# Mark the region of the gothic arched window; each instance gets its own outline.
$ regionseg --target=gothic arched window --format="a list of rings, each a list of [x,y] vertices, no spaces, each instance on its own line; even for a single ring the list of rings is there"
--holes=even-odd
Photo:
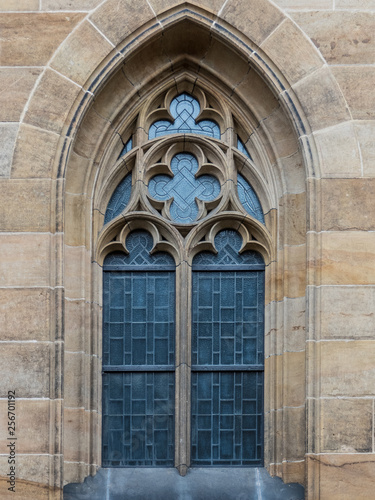
[[[194,93],[170,91],[147,101],[137,119],[137,123],[128,130],[128,138],[113,170],[117,185],[108,198],[100,242],[104,270],[103,293],[103,466],[177,466],[183,475],[189,465],[261,465],[263,460],[264,270],[268,257],[266,246],[267,232],[262,206],[252,186],[253,181],[260,187],[247,143],[237,130],[229,107],[218,103],[217,99],[195,87]]]

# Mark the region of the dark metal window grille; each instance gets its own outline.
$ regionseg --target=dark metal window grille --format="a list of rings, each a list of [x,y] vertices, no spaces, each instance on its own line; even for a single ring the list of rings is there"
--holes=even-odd
[[[242,238],[234,231],[221,231],[214,241],[219,254],[203,252],[193,260],[192,345],[192,426],[191,432],[192,448],[192,465],[228,465],[258,466],[263,464],[263,382],[264,360],[264,266],[261,256],[253,252],[238,253]]]
[[[174,412],[175,384],[174,380],[175,304],[175,285],[174,260],[167,254],[161,252],[151,256],[152,238],[146,231],[134,231],[127,239],[128,255],[117,252],[109,255],[104,262],[103,305],[103,443],[102,466],[173,466],[174,454]]]

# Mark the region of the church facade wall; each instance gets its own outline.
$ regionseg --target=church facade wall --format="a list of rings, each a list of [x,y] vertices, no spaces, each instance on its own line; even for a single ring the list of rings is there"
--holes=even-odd
[[[173,87],[206,92],[232,112],[254,160],[254,186],[265,210],[269,259],[266,270],[265,311],[265,385],[264,464],[272,475],[305,485],[307,499],[371,499],[374,480],[375,356],[374,323],[375,270],[374,257],[375,91],[374,4],[373,0],[251,0],[179,1],[6,0],[0,4],[1,53],[0,60],[0,235],[1,413],[0,489],[5,498],[61,498],[64,484],[82,481],[101,466],[101,357],[102,267],[97,258],[105,243],[102,234],[105,207],[117,183],[115,165],[129,130],[153,98]],[[8,391],[16,391],[17,480],[16,495],[8,491],[7,417]]]

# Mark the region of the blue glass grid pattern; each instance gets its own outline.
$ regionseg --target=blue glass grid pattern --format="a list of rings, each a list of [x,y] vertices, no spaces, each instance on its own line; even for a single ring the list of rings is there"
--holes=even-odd
[[[203,466],[262,466],[263,422],[263,372],[192,372],[192,408],[191,459],[192,465]]]
[[[107,207],[104,220],[105,224],[119,215],[126,207],[130,199],[132,186],[132,175],[128,174],[119,184],[116,188],[112,195]]]
[[[239,198],[245,210],[252,216],[264,224],[264,217],[261,205],[257,196],[253,189],[243,176],[237,173],[237,186]]]
[[[129,252],[127,255],[122,252],[113,252],[106,257],[104,263],[104,270],[125,270],[132,266],[162,267],[166,268],[175,267],[175,263],[172,256],[164,252],[157,252],[151,255],[150,252],[153,246],[153,240],[151,234],[142,230],[135,230],[129,234],[126,241],[126,245]]]
[[[139,372],[141,373],[105,373],[103,379],[103,441],[102,466],[107,467],[140,466],[173,466],[174,454],[174,373]]]
[[[254,251],[238,254],[242,241],[241,236],[234,230],[224,230],[216,235],[215,244],[218,253],[202,252],[193,259],[192,324],[192,465],[222,466],[227,465],[258,466],[262,465],[264,343],[264,271],[259,269],[264,259]],[[249,270],[239,270],[245,264]]]
[[[168,365],[173,367],[174,361],[175,313],[175,286],[174,272],[142,272],[136,271],[130,272],[112,271],[104,273],[104,307],[103,344],[103,366],[142,365]]]
[[[243,142],[242,142],[240,138],[238,138],[237,141],[237,149],[244,154],[250,159],[252,160],[252,158]]]
[[[242,245],[242,238],[239,233],[233,230],[223,230],[218,233],[215,238],[215,246],[218,252],[216,255],[211,252],[205,251],[196,255],[193,260],[193,266],[208,267],[214,267],[219,268],[225,265],[237,266],[241,265],[252,266],[264,266],[264,262],[262,257],[258,252],[252,251],[247,251],[240,254],[238,253]]]
[[[103,442],[102,457],[103,465],[112,467],[133,466],[172,466],[174,457],[174,397],[175,299],[175,268],[173,259],[170,255],[160,252],[153,255],[149,254],[153,244],[152,236],[147,231],[137,230],[129,234],[126,242],[129,254],[115,252],[106,257],[104,264],[103,291]]]
[[[192,336],[192,365],[201,366],[213,365],[217,366],[228,365],[263,365],[264,352],[264,312],[264,271],[194,271],[193,276],[193,313]]]
[[[150,181],[148,187],[151,196],[155,199],[163,201],[173,198],[173,201],[170,207],[170,213],[172,220],[181,223],[191,223],[196,220],[198,213],[198,206],[195,200],[197,198],[203,201],[213,201],[220,193],[221,188],[219,181],[211,175],[203,175],[197,178],[194,176],[198,169],[198,162],[194,156],[188,153],[179,153],[172,158],[171,164],[171,168],[174,175],[172,179],[166,175],[156,175]]]
[[[200,112],[200,107],[199,102],[187,93],[182,93],[171,101],[170,108],[170,112],[174,119],[173,123],[167,120],[160,120],[151,125],[149,132],[149,139],[153,139],[165,135],[179,133],[191,133],[208,136],[213,138],[220,139],[221,135],[219,126],[212,120],[202,120],[197,123],[195,120]]]

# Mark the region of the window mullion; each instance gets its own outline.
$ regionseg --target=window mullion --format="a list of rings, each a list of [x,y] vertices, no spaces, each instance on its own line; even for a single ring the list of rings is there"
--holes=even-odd
[[[185,475],[190,464],[190,437],[191,379],[191,370],[190,366],[191,360],[191,283],[192,278],[191,268],[186,261],[183,261],[176,271],[176,389],[175,434],[175,465],[181,475]]]

